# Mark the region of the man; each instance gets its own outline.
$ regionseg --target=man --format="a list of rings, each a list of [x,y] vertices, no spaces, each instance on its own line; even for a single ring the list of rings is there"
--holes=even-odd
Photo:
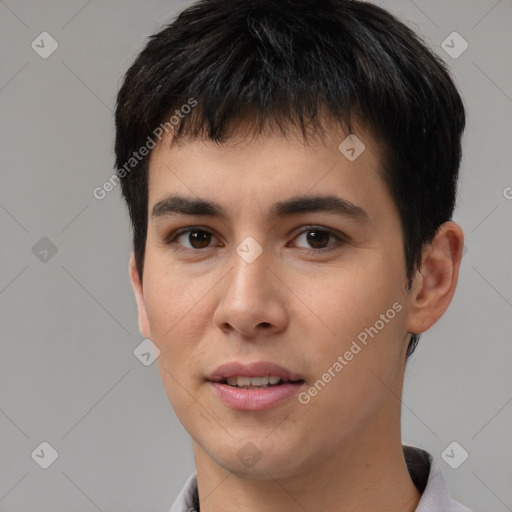
[[[407,27],[381,8],[353,0],[326,0],[320,4],[306,0],[204,0],[184,10],[174,22],[152,38],[127,73],[118,97],[116,116],[116,164],[132,222],[134,250],[130,262],[130,275],[138,306],[140,331],[160,349],[159,370],[171,405],[192,439],[196,469],[174,503],[172,511],[354,511],[449,512],[469,510],[450,498],[438,468],[429,453],[401,445],[400,408],[405,365],[420,336],[444,314],[455,292],[463,245],[463,230],[452,221],[465,118],[463,103],[443,63]]]

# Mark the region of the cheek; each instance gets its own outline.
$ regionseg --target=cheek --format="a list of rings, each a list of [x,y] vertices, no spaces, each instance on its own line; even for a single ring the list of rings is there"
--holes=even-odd
[[[326,401],[326,410],[331,410],[330,406],[345,404],[339,411],[360,411],[363,415],[365,408],[372,409],[386,392],[386,387],[379,379],[394,386],[394,378],[402,364],[401,357],[403,347],[402,340],[405,333],[405,291],[401,292],[397,269],[389,268],[387,272],[377,265],[366,265],[353,271],[334,270],[327,276],[309,281],[308,304],[315,315],[303,316],[301,329],[315,345],[316,349],[310,353],[315,382],[322,380],[317,387],[322,389],[318,402]],[[298,295],[305,284],[305,280],[299,288]],[[324,381],[329,382],[322,388]],[[303,350],[308,350],[306,343]]]
[[[185,271],[181,271],[178,265],[173,264],[166,259],[164,254],[155,254],[156,251],[147,250],[144,283],[144,294],[146,309],[153,336],[157,339],[161,339],[164,343],[168,343],[182,319],[186,319],[189,315],[194,314],[194,309],[200,301],[205,292],[203,288],[208,288],[207,277],[193,278]]]
[[[193,345],[193,338],[201,336],[200,324],[194,329],[194,320],[201,311],[201,292],[196,289],[198,284],[195,280],[185,279],[182,273],[169,271],[165,265],[159,265],[152,260],[146,266],[152,270],[145,275],[144,286],[144,292],[145,306],[153,341],[160,350],[159,365],[174,376],[179,377],[188,373],[191,359],[191,349]]]
[[[196,383],[193,379],[198,370],[197,363],[199,359],[197,351],[201,346],[200,341],[204,336],[204,330],[198,316],[203,314],[202,305],[179,279],[171,279],[167,276],[158,280],[158,283],[151,287],[151,292],[147,298],[147,310],[153,341],[160,348],[160,354],[157,360],[160,376],[168,399],[178,417],[188,426],[189,419],[202,415],[202,411],[197,409],[197,404],[194,398],[196,391]]]
[[[388,303],[387,296],[363,292],[359,294],[350,294],[346,300],[337,300],[333,297],[321,304],[322,318],[337,335],[331,335],[328,331],[322,336],[311,335],[317,349],[309,352],[309,360],[313,371],[306,394],[302,396],[303,411],[307,416],[312,429],[322,425],[324,437],[340,443],[347,441],[380,414],[387,397],[400,396],[400,383],[398,378],[402,364],[401,356],[402,318],[403,311],[398,312]],[[381,313],[388,322],[380,319]]]
[[[336,349],[340,349],[366,329],[378,322],[379,331],[390,331],[389,326],[391,321],[385,323],[385,329],[382,329],[380,315],[384,315],[386,320],[393,320],[399,316],[393,305],[396,301],[403,303],[404,295],[400,289],[397,273],[394,268],[387,268],[372,262],[366,264],[362,260],[358,265],[354,265],[349,268],[331,268],[313,279],[309,277],[300,280],[296,290],[299,297],[304,297],[310,309],[317,317],[316,325],[318,329],[324,324],[323,334],[331,332],[331,342],[336,339],[337,343]],[[325,336],[326,342],[329,337]]]

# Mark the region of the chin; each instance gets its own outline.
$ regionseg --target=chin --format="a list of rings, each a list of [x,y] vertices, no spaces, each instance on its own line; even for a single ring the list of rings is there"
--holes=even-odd
[[[249,440],[252,436],[248,436],[239,443],[230,439],[229,445],[215,444],[214,450],[209,452],[209,456],[217,465],[239,477],[257,480],[266,481],[291,477],[299,472],[297,456],[298,450],[286,447],[281,443],[281,450],[276,450],[276,447],[265,441],[264,435],[259,443],[252,435],[254,442]]]

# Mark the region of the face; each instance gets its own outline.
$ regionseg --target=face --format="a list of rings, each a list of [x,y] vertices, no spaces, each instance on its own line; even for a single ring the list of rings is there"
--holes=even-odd
[[[223,146],[201,141],[155,147],[149,165],[149,216],[143,282],[141,286],[132,264],[132,278],[138,302],[140,330],[160,349],[159,371],[171,405],[199,451],[222,468],[259,478],[291,476],[311,468],[351,446],[365,446],[365,438],[380,440],[399,419],[399,406],[407,340],[409,308],[400,220],[397,209],[379,173],[380,161],[377,147],[366,132],[357,131],[366,149],[352,162],[337,148],[348,134],[334,130],[323,139],[304,144],[302,139],[271,134]],[[226,374],[243,375],[280,376],[293,381],[262,389],[237,389],[228,384]],[[252,468],[243,457],[248,451],[261,459]],[[227,363],[238,363],[242,367],[217,370]],[[281,368],[256,364],[274,363]]]

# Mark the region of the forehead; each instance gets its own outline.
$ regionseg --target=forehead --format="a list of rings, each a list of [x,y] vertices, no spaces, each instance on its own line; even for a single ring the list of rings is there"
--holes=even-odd
[[[330,196],[331,205],[339,198],[336,208],[355,214],[357,210],[364,210],[361,219],[373,210],[378,213],[371,203],[391,199],[386,193],[386,188],[381,176],[380,150],[368,132],[361,129],[355,134],[350,134],[337,127],[318,137],[304,138],[298,133],[281,134],[268,132],[249,138],[230,138],[225,144],[202,139],[181,140],[173,144],[164,139],[152,152],[149,164],[148,190],[149,194],[148,208],[150,216],[161,213],[170,205],[169,198],[173,197],[210,199],[214,205],[207,213],[204,205],[195,204],[197,214],[202,207],[206,214],[214,214],[214,209],[222,209],[219,215],[239,215],[251,206],[257,205],[261,214],[268,213],[268,217],[275,217],[289,206],[291,200],[306,196]],[[368,212],[362,208],[361,203],[368,204]]]

